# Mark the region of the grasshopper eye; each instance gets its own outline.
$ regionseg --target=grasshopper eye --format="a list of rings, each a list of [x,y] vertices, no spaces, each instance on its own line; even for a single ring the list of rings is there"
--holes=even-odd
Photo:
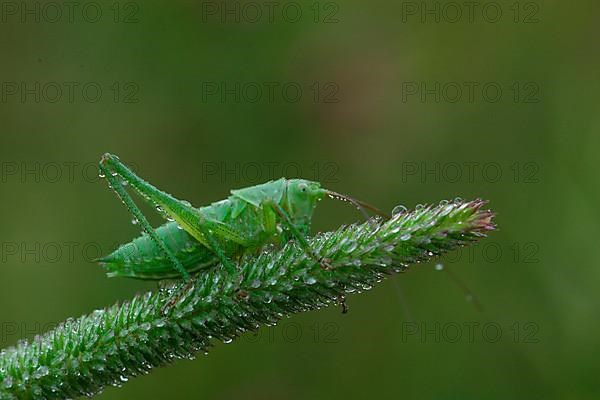
[[[299,190],[302,192],[306,192],[307,190],[307,185],[304,183],[300,183],[298,186]]]

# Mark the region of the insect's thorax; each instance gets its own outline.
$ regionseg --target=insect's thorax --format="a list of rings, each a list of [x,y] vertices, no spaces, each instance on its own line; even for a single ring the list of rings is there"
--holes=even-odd
[[[244,192],[232,191],[232,195],[226,199],[199,209],[205,216],[227,224],[250,242],[249,249],[261,247],[268,243],[282,244],[291,239],[290,233],[285,229],[280,216],[273,208],[273,202],[281,207],[302,234],[308,235],[312,216],[312,206],[309,213],[304,212],[299,214],[288,197],[286,179],[277,181],[273,181],[266,184],[244,189]],[[255,189],[247,195],[249,189]],[[240,252],[247,249],[239,248]]]
[[[262,207],[257,207],[244,201],[232,195],[230,198],[214,203],[207,207],[201,207],[201,212],[208,217],[224,223],[230,227],[249,242],[249,249],[260,247],[269,242],[279,242],[279,238],[277,234],[277,225],[276,218],[270,210],[266,210]],[[242,246],[237,246],[237,251],[242,251],[247,250]]]

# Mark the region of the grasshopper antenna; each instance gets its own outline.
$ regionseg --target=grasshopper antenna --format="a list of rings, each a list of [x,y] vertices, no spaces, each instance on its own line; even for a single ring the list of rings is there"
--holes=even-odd
[[[325,191],[329,197],[335,199],[351,203],[353,205],[362,213],[366,220],[369,220],[370,218],[369,214],[367,213],[365,209],[368,209],[379,215],[380,215],[389,219],[392,217],[387,213],[367,203],[354,198],[350,196],[341,194],[330,190]]]

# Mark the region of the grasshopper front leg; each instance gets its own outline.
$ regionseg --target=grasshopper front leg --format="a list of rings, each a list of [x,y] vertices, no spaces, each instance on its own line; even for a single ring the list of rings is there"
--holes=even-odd
[[[331,269],[332,267],[329,260],[319,255],[310,245],[304,236],[297,228],[285,210],[277,203],[273,201],[266,201],[263,206],[271,207],[280,218],[281,220],[301,246],[308,255],[325,269]]]

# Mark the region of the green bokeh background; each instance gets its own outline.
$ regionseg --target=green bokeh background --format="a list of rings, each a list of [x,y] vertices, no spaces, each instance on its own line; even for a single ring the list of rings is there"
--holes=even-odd
[[[315,23],[314,2],[293,2],[286,20],[281,12],[286,2],[276,2],[273,22],[269,23],[265,3],[191,1],[120,3],[119,24],[109,1],[96,3],[104,13],[97,23],[86,22],[81,13],[85,1],[78,4],[71,24],[65,11],[60,21],[49,23],[54,14],[27,17],[25,22],[3,9],[0,31],[2,98],[0,105],[1,206],[0,347],[9,346],[58,322],[156,287],[155,283],[107,278],[89,259],[139,234],[123,206],[96,176],[95,164],[107,150],[136,166],[136,171],[158,186],[199,206],[225,197],[229,189],[253,185],[283,175],[301,175],[388,209],[456,197],[489,199],[500,229],[471,251],[457,252],[442,260],[478,294],[486,310],[478,313],[444,272],[436,272],[431,262],[384,282],[370,292],[349,298],[350,314],[342,315],[337,307],[299,315],[227,345],[220,344],[206,357],[181,362],[102,393],[100,399],[165,398],[257,399],[460,398],[597,399],[598,299],[596,284],[600,278],[595,251],[599,233],[597,153],[600,144],[598,18],[597,0],[517,2],[519,23],[514,22],[515,1],[494,2],[504,13],[495,24],[482,17],[483,1],[477,4],[472,24],[465,13],[455,24],[446,1],[425,3],[429,8],[440,7],[441,20],[406,14],[406,2],[317,2],[320,13]],[[405,95],[412,81],[427,85],[478,82],[472,102],[466,94],[454,103],[451,85],[436,103],[434,96]],[[340,202],[322,202],[315,216],[314,230],[326,230],[359,218]],[[205,90],[216,85],[251,87],[254,82],[265,89],[265,82],[275,83],[274,99],[249,100],[253,93],[219,96]],[[397,283],[417,324],[425,328],[423,337],[414,333],[402,310]],[[241,8],[241,22],[202,12],[226,6]],[[484,98],[480,88],[490,81],[503,89],[497,103]],[[81,88],[89,83],[100,85],[103,95],[95,102],[84,99]],[[12,84],[34,87],[40,82],[40,102],[31,94],[9,94]],[[292,84],[303,88],[299,101],[285,101],[280,88]],[[65,82],[77,82],[72,101],[68,98]],[[262,20],[252,23],[254,4],[263,10]],[[52,12],[43,2],[26,2],[29,7]],[[56,103],[53,81],[66,90]],[[298,22],[290,22],[296,8],[303,10]],[[122,22],[131,12],[135,21]],[[521,89],[515,101],[514,83]]]

